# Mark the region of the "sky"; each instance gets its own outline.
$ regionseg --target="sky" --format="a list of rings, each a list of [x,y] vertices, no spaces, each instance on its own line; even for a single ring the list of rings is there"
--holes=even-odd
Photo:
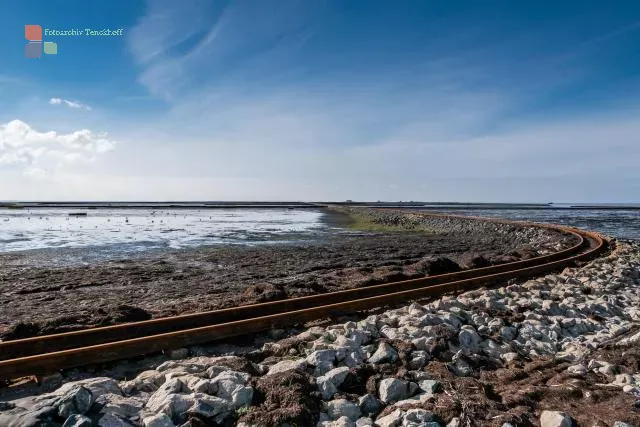
[[[640,202],[640,4],[636,1],[500,1],[256,0],[236,1],[200,0],[102,1],[0,0],[0,200],[347,200],[510,202]],[[25,59],[25,25],[39,25],[45,30],[44,41],[57,43],[57,54]],[[47,35],[47,31],[82,31],[82,35]],[[117,35],[87,35],[87,31],[111,30]]]

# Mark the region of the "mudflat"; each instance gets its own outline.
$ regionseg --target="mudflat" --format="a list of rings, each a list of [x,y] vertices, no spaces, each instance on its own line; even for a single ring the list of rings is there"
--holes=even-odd
[[[32,262],[30,253],[0,255],[0,338],[7,340],[172,315],[191,313],[372,285],[518,260],[564,248],[576,243],[571,237],[557,232],[518,233],[484,226],[455,231],[433,228],[429,231],[364,231],[333,235],[320,242],[268,245],[252,247],[234,245],[162,252],[139,258],[107,261],[86,265],[54,267]],[[397,222],[398,217],[387,214],[382,219],[376,214],[375,220],[381,224]]]

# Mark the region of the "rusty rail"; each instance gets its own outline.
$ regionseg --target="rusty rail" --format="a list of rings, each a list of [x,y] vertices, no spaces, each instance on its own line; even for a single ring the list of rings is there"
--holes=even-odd
[[[448,292],[464,290],[516,278],[530,277],[559,269],[591,258],[604,249],[605,244],[600,235],[563,226],[535,224],[491,219],[491,222],[514,224],[552,229],[576,236],[579,242],[570,248],[552,254],[500,265],[361,288],[213,311],[158,319],[4,342],[0,343],[0,377],[7,379],[33,374],[46,374],[57,370],[127,358],[183,346],[199,344],[225,338],[277,328],[321,318],[439,295]]]

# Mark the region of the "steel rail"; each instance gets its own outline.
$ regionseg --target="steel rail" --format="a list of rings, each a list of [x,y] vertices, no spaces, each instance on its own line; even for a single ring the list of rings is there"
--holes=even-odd
[[[590,258],[602,251],[605,246],[603,239],[597,234],[554,225],[543,225],[500,220],[490,221],[533,226],[566,232],[579,237],[579,243],[568,249],[552,254],[521,261],[460,272],[324,294],[191,315],[173,317],[54,335],[0,343],[0,354],[14,356],[0,362],[0,378],[8,379],[33,374],[46,374],[57,370],[127,358],[183,346],[199,344],[225,338],[277,328],[321,318],[439,295],[448,292],[463,290],[515,278],[528,277],[556,270]],[[82,346],[77,348],[60,349],[61,346]],[[39,341],[47,344],[38,346]]]

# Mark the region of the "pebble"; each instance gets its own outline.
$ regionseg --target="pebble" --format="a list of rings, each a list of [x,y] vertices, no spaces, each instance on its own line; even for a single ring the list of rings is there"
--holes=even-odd
[[[570,416],[562,412],[556,411],[550,411],[546,410],[541,413],[540,419],[540,423],[541,427],[573,427],[573,422]]]

